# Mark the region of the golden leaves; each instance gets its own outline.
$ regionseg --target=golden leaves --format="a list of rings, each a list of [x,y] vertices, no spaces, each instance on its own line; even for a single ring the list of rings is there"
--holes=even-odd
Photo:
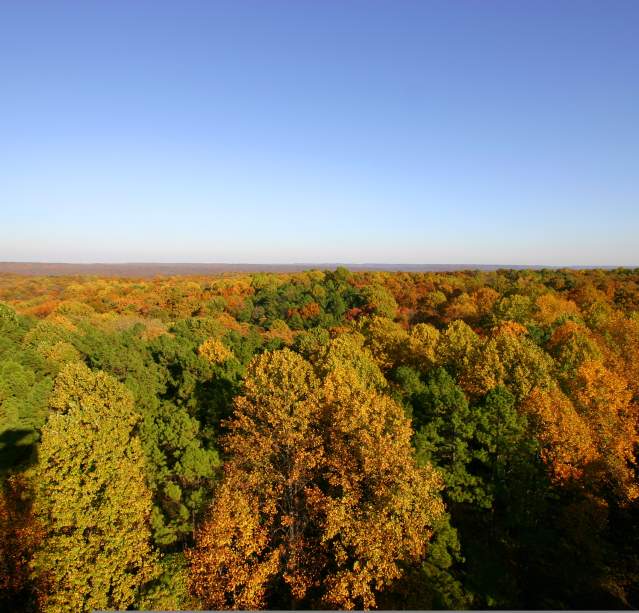
[[[599,452],[606,468],[606,473],[612,484],[626,498],[632,500],[639,496],[639,488],[634,479],[633,470],[635,466],[634,448],[639,442],[639,434],[637,430],[637,407],[631,402],[632,394],[625,379],[618,374],[607,369],[599,360],[588,360],[581,365],[571,383],[571,389],[577,408],[590,425]]]
[[[536,426],[536,435],[542,444],[542,458],[549,466],[555,480],[564,483],[573,480],[583,480],[590,490],[597,491],[611,487],[616,490],[622,500],[634,500],[639,494],[633,474],[635,445],[639,442],[636,407],[632,404],[627,382],[620,376],[609,370],[599,361],[587,360],[579,367],[569,386],[571,399],[555,387],[545,390],[535,388],[522,405],[522,410],[534,419]]]
[[[547,324],[551,324],[561,317],[579,315],[579,309],[573,300],[567,300],[551,293],[547,293],[538,297],[535,302],[537,309],[536,318],[542,323]]]
[[[87,610],[98,608],[125,608],[132,604],[140,587],[156,575],[156,558],[150,546],[149,518],[151,510],[151,498],[144,478],[142,448],[133,430],[139,420],[130,393],[114,379],[102,372],[94,373],[82,364],[70,364],[58,375],[50,404],[54,411],[43,429],[36,478],[37,489],[35,507],[45,530],[42,544],[32,562],[37,576],[46,578],[46,584],[41,591],[43,609],[48,611]]]
[[[436,350],[440,335],[439,331],[434,326],[424,323],[414,325],[410,332],[409,345],[410,360],[420,371],[424,372],[433,367],[436,363]]]
[[[535,389],[521,406],[524,413],[534,418],[538,427],[537,435],[542,445],[541,457],[549,467],[554,480],[561,483],[582,477],[587,466],[596,459],[598,454],[587,422],[578,414],[570,400],[557,387],[547,391]]]
[[[219,339],[209,338],[202,343],[198,348],[198,354],[204,359],[210,363],[215,364],[219,364],[223,363],[230,358],[233,354]]]
[[[259,356],[250,365],[243,396],[237,399],[234,419],[229,422],[225,448],[229,456],[223,479],[207,519],[197,536],[197,547],[189,553],[193,570],[192,589],[208,607],[256,608],[270,605],[268,589],[289,594],[290,602],[283,601],[279,606],[302,603],[341,608],[374,607],[377,592],[400,576],[400,561],[418,559],[423,555],[435,521],[443,512],[440,480],[434,472],[416,468],[410,445],[411,428],[400,407],[384,394],[368,386],[349,363],[334,361],[319,379],[309,363],[286,349]]]

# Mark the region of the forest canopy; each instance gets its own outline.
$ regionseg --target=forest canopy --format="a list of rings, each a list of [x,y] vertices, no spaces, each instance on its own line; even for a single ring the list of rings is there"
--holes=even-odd
[[[639,270],[513,270],[424,273],[354,272],[340,268],[321,271],[134,278],[0,276],[0,609],[30,612],[103,609],[300,608],[416,609],[639,608]]]

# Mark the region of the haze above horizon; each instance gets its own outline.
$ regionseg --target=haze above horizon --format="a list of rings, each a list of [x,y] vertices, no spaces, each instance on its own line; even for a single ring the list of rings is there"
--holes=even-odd
[[[633,1],[427,2],[356,1],[348,2],[140,2],[1,3],[0,74],[6,87],[0,99],[0,262],[232,262],[277,264],[330,262],[429,265],[450,263],[567,266],[639,266],[639,3]]]

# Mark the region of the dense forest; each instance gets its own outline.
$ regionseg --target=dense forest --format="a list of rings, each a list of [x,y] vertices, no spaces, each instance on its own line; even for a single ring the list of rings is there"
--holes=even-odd
[[[8,611],[88,611],[94,609],[332,609],[639,608],[639,270],[559,270],[429,273],[352,272],[340,269],[286,274],[232,274],[138,278],[0,276],[0,609]]]

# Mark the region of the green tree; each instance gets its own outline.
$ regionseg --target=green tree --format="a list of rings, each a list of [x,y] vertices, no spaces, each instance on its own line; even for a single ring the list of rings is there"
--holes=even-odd
[[[208,503],[213,480],[221,461],[216,450],[204,446],[201,439],[199,422],[182,407],[165,402],[155,409],[146,413],[139,431],[148,465],[149,484],[154,494],[154,503],[151,522],[155,543],[164,547],[170,547],[190,539],[196,521]]]
[[[474,442],[478,425],[476,413],[469,406],[465,394],[445,369],[438,368],[431,372],[423,382],[414,372],[405,367],[400,369],[396,375],[412,408],[415,447],[417,460],[422,465],[432,464],[442,470],[442,475],[446,485],[445,496],[447,500],[458,503],[465,502],[485,506],[490,506],[490,498],[487,494],[483,480],[472,472],[471,465],[476,456]]]

